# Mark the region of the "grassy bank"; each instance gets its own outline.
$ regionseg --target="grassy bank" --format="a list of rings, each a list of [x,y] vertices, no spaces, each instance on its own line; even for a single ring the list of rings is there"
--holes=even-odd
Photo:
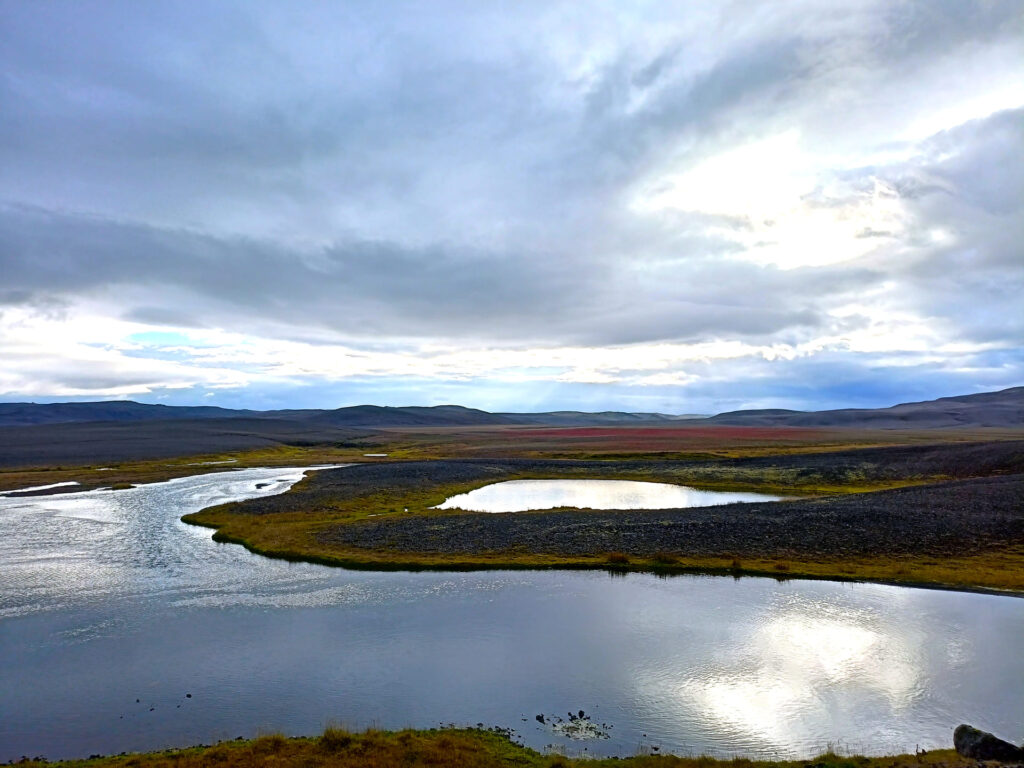
[[[882,757],[841,756],[827,752],[809,760],[789,761],[719,760],[706,757],[681,757],[666,755],[645,755],[606,759],[574,759],[555,754],[544,754],[513,743],[500,733],[478,729],[410,730],[392,732],[372,730],[357,734],[331,727],[317,738],[289,738],[279,735],[267,735],[253,740],[228,742],[211,746],[152,753],[103,757],[61,763],[70,768],[236,768],[255,766],[274,766],[278,768],[381,768],[395,766],[445,768],[478,768],[506,766],[520,768],[607,768],[612,765],[621,768],[809,768],[919,768],[930,766],[937,768],[977,768],[977,761],[963,759],[952,750]],[[43,766],[45,762],[27,761],[24,766]]]
[[[650,573],[667,576],[690,574],[739,577],[769,577],[781,581],[793,578],[874,583],[957,590],[1024,594],[1024,548],[981,555],[937,559],[931,556],[875,557],[816,559],[793,557],[752,558],[681,556],[668,552],[648,557],[632,556],[617,550],[586,556],[573,556],[504,552],[471,555],[421,554],[382,550],[349,550],[297,541],[289,549],[288,542],[275,541],[268,546],[219,530],[212,536],[217,542],[241,545],[254,554],[296,562],[309,562],[355,570],[404,571],[544,570],[548,569],[599,570],[611,573]]]
[[[281,529],[255,528],[250,539],[236,532],[241,526],[234,524],[220,526],[203,522],[200,514],[186,516],[186,522],[218,529],[213,537],[217,542],[241,545],[255,554],[297,562],[310,562],[356,570],[434,570],[447,571],[548,569],[601,570],[613,573],[645,572],[667,576],[688,574],[742,577],[769,577],[781,580],[795,578],[869,582],[920,587],[1019,593],[1024,593],[1024,547],[968,556],[938,558],[928,555],[829,558],[779,557],[685,556],[666,551],[647,557],[613,551],[577,556],[509,551],[472,554],[430,554],[337,547],[318,543],[305,525]]]

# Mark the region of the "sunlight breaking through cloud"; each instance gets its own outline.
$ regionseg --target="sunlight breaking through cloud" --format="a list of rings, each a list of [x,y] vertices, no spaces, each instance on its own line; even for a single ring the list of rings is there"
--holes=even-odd
[[[544,408],[645,408],[669,412],[716,411],[737,404],[788,407],[869,406],[1016,385],[1024,372],[1024,266],[1019,257],[1024,181],[1018,157],[1024,142],[1024,13],[1013,4],[856,3],[840,8],[811,1],[768,10],[753,2],[585,9],[564,3],[510,9],[438,7],[428,16],[378,8],[305,7],[284,24],[280,5],[258,2],[209,10],[201,18],[184,5],[161,11],[113,0],[88,10],[72,3],[13,7],[0,21],[5,118],[0,124],[0,398],[133,397],[182,402],[209,394],[220,405],[339,406],[373,394],[399,405],[457,394],[467,405],[513,406],[518,396]],[[755,398],[736,394],[751,380],[759,384]]]

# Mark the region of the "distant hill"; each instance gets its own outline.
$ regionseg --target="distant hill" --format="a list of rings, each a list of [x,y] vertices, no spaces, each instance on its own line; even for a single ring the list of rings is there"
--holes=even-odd
[[[590,413],[575,411],[556,411],[554,412],[524,413],[500,413],[495,415],[508,419],[510,423],[536,425],[541,424],[551,426],[572,426],[593,425],[608,426],[621,425],[625,426],[667,423],[675,423],[680,421],[707,418],[700,415],[671,415],[656,413],[635,413],[606,411]]]
[[[228,409],[210,406],[173,406],[144,404],[131,401],[103,401],[99,402],[75,402],[46,404],[26,403],[0,403],[0,426],[27,426],[41,424],[170,420],[238,417],[258,415],[260,412]]]
[[[39,466],[97,464],[150,460],[204,454],[213,454],[285,446],[311,446],[322,445],[358,447],[367,430],[320,426],[301,421],[264,418],[236,418],[167,419],[39,424],[28,426],[0,426],[0,468]]]
[[[798,411],[782,409],[745,410],[722,413],[712,417],[651,413],[558,411],[537,413],[493,413],[457,405],[395,407],[370,405],[349,406],[333,410],[314,409],[261,411],[228,409],[209,406],[179,406],[151,405],[128,401],[83,402],[46,404],[22,403],[0,403],[0,427],[92,423],[119,423],[215,420],[225,425],[241,418],[251,425],[264,423],[263,431],[285,430],[291,433],[302,430],[345,429],[518,425],[555,426],[645,426],[699,424],[745,426],[846,427],[890,429],[960,427],[1008,427],[1024,425],[1024,386],[994,392],[942,398],[932,401],[909,403],[878,409],[845,409],[821,411]]]
[[[368,405],[362,405],[327,411],[319,411],[308,417],[308,421],[320,424],[349,427],[382,427],[453,426],[494,425],[515,423],[501,415],[455,405],[446,405],[430,407],[409,406],[405,407],[388,407]]]
[[[511,425],[520,424],[566,426],[667,423],[694,417],[644,413],[607,412],[593,413],[566,411],[543,413],[493,413],[456,405],[394,407],[370,405],[349,406],[333,410],[280,410],[268,411],[236,410],[205,406],[173,406],[144,404],[131,401],[104,401],[46,404],[24,403],[0,403],[0,426],[25,426],[53,424],[223,419],[262,419],[310,424],[321,427],[369,428]]]
[[[889,429],[912,428],[920,429],[962,427],[1009,427],[1024,426],[1024,387],[1014,387],[1002,391],[941,398],[930,401],[907,403],[879,409],[843,409],[807,412],[778,409],[736,411],[719,414],[705,421],[713,424],[743,426],[845,427]]]

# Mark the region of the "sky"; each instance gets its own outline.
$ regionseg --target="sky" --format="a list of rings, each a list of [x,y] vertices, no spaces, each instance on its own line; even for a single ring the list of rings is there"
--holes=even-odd
[[[1024,3],[977,0],[821,0],[689,2],[159,2],[0,0],[0,401],[128,400],[257,408],[459,404],[504,412],[566,409],[709,413],[752,407],[872,407],[1022,385],[1024,374]]]

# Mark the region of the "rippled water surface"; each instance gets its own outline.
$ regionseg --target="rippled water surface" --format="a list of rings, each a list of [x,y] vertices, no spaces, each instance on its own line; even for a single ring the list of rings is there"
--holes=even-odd
[[[685,486],[665,483],[613,480],[576,480],[552,479],[548,480],[515,480],[496,483],[447,499],[437,509],[460,509],[482,512],[498,513],[566,507],[597,509],[670,509],[729,504],[738,502],[777,501],[780,497],[757,493],[705,491]]]
[[[331,721],[358,727],[432,726],[442,722],[512,726],[531,746],[561,745],[571,753],[628,754],[655,746],[674,752],[805,756],[830,744],[873,753],[950,745],[952,728],[965,720],[1023,741],[1024,600],[986,595],[837,583],[698,577],[613,576],[589,572],[371,573],[273,561],[210,540],[210,531],[180,524],[180,515],[228,499],[280,492],[301,476],[301,470],[274,469],[212,474],[116,492],[0,499],[0,762],[26,754],[55,758],[205,742],[268,730],[312,734]],[[571,743],[533,718],[582,709],[610,727],[608,740]]]

